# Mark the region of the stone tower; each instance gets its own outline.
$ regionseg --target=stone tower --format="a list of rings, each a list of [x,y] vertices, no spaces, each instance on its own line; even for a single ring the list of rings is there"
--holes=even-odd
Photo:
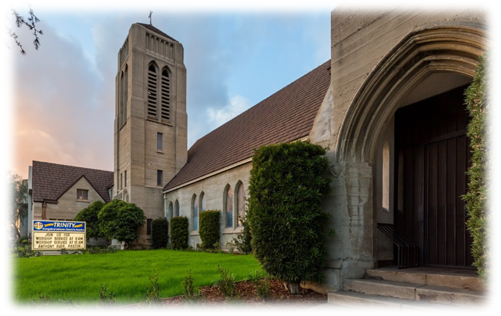
[[[149,220],[142,229],[139,244],[149,244],[151,237],[151,220],[164,216],[162,189],[186,163],[187,157],[186,71],[183,58],[184,49],[181,43],[149,24],[135,23],[131,27],[124,43],[118,54],[118,71],[116,77],[116,97],[114,129],[114,180],[113,197],[124,201],[134,203],[142,209]]]

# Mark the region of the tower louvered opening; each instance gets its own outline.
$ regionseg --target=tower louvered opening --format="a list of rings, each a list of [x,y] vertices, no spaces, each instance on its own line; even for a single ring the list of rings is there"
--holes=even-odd
[[[157,74],[156,69],[154,65],[150,65],[148,71],[148,117],[156,118],[157,116]]]
[[[162,72],[161,81],[161,118],[164,119],[169,120],[170,118],[170,79],[168,73],[168,72],[165,68]]]

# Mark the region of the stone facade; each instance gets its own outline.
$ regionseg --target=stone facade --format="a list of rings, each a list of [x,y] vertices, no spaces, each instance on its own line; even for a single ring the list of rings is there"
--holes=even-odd
[[[221,237],[220,242],[221,248],[227,249],[227,243],[232,241],[242,231],[243,227],[237,225],[237,218],[235,210],[237,210],[237,189],[239,185],[243,185],[246,198],[248,195],[248,185],[252,163],[248,161],[242,164],[221,170],[216,173],[187,185],[180,188],[164,193],[165,216],[170,222],[170,205],[175,208],[176,200],[179,205],[179,216],[184,216],[188,218],[190,225],[190,230],[189,245],[196,248],[197,244],[201,244],[201,240],[197,231],[193,231],[193,196],[195,195],[199,197],[204,196],[205,200],[205,210],[217,210],[221,211],[220,224]],[[230,186],[234,193],[233,204],[233,219],[231,227],[226,227],[226,189]]]
[[[116,78],[116,95],[114,179],[113,197],[129,202],[133,202],[142,209],[149,220],[163,216],[162,187],[185,165],[187,157],[186,73],[183,58],[183,45],[151,26],[136,23],[131,26],[128,36],[118,55],[118,72]],[[141,232],[141,237],[138,243],[146,246],[152,241],[146,234],[146,223]],[[168,74],[168,86],[163,89],[162,73],[165,69]],[[165,117],[163,111],[165,106],[162,96],[164,92],[169,95],[165,97],[168,111]],[[154,76],[156,83],[151,82],[150,66],[156,70]],[[150,101],[152,94],[156,94],[152,106]],[[159,135],[161,134],[161,145],[157,145]],[[161,178],[159,184],[157,177]],[[151,106],[156,107],[152,111]]]
[[[331,86],[319,111],[310,135],[311,141],[328,148],[331,172],[333,177],[332,194],[325,202],[325,208],[332,216],[331,226],[337,233],[335,239],[329,242],[329,260],[326,273],[327,281],[323,288],[324,292],[341,290],[344,278],[362,278],[365,269],[374,267],[380,261],[392,259],[392,245],[390,240],[380,235],[375,227],[377,222],[392,222],[394,209],[393,200],[394,158],[393,147],[393,117],[396,110],[401,107],[462,85],[471,81],[480,55],[486,51],[486,20],[482,14],[472,11],[453,11],[447,10],[432,12],[421,10],[372,12],[357,10],[336,9],[332,11],[331,26]],[[381,174],[388,168],[389,174]]]

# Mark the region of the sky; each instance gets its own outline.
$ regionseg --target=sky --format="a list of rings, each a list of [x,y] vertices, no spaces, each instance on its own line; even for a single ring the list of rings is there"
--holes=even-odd
[[[113,128],[115,101],[115,78],[117,70],[117,55],[133,22],[148,23],[149,10],[153,11],[152,24],[183,44],[187,79],[188,147],[201,137],[305,74],[330,58],[330,10],[322,7],[304,11],[243,11],[172,9],[154,5],[122,10],[79,8],[60,9],[35,3],[30,6],[40,20],[38,27],[43,30],[40,49],[35,50],[31,42],[33,37],[26,27],[16,28],[12,21],[10,28],[18,34],[26,54],[22,55],[12,39],[6,43],[12,62],[12,139],[13,143],[11,172],[27,178],[29,165],[35,160],[108,170],[113,170]],[[29,6],[20,2],[13,7],[23,16],[28,16]],[[6,11],[7,18],[13,20]]]

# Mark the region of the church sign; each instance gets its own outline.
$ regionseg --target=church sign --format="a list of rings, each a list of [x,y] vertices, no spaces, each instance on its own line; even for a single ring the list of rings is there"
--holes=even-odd
[[[44,250],[71,250],[86,249],[86,222],[72,221],[59,221],[33,220],[32,249],[37,251]]]

